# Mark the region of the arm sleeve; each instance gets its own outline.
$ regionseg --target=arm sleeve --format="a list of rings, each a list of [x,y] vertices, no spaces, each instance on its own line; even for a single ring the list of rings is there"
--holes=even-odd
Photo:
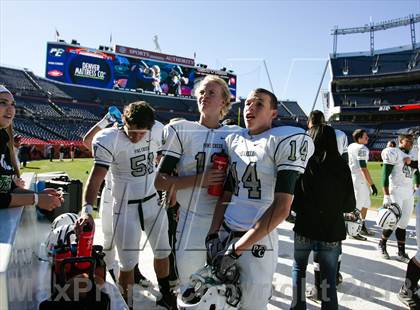
[[[382,167],[382,186],[385,187],[389,187],[389,177],[391,174],[394,166],[389,164],[385,164],[385,162]]]
[[[420,173],[417,169],[414,174],[414,179],[416,186],[419,186],[420,184]]]
[[[233,193],[235,190],[235,185],[236,187],[235,180],[230,170],[229,172],[224,185],[224,191],[227,191]]]
[[[172,175],[176,168],[178,161],[179,163],[179,158],[168,155],[165,155],[162,159],[160,163],[158,168],[158,172],[167,174]]]
[[[4,209],[9,207],[11,200],[11,194],[9,193],[0,193],[0,209]]]
[[[278,193],[282,192],[283,193],[294,194],[295,186],[300,174],[299,172],[290,170],[280,170],[282,171],[278,171],[277,176],[275,188],[275,192]]]
[[[418,167],[418,161],[416,160],[412,160],[409,166],[414,169],[417,169]]]
[[[345,153],[341,154],[341,156],[346,163],[348,164],[349,163],[348,152],[343,152]]]
[[[361,168],[367,168],[367,164],[366,160],[360,160],[358,161]]]

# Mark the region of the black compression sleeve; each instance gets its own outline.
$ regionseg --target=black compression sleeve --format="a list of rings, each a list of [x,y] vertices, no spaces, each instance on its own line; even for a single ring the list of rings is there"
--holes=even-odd
[[[229,192],[234,193],[235,187],[235,181],[233,176],[230,170],[229,172],[224,185],[224,191],[228,191]]]
[[[173,157],[175,156],[165,155],[161,160],[158,168],[158,172],[163,173],[169,174],[170,175],[174,172],[179,161],[179,158]]]
[[[341,155],[341,156],[348,165],[349,160],[348,159],[348,152],[346,152]]]
[[[414,169],[417,169],[418,167],[418,161],[416,161],[412,160],[409,166]]]
[[[367,166],[367,164],[365,160],[359,160],[359,164],[361,168],[366,168]]]
[[[391,174],[394,166],[389,164],[383,164],[382,171],[382,186],[385,187],[389,187],[389,177]]]
[[[275,191],[277,193],[281,192],[285,193],[294,194],[295,186],[296,182],[298,179],[300,174],[296,171],[290,170],[280,170],[282,171],[278,171],[277,176]]]
[[[8,208],[10,204],[12,198],[10,193],[0,193],[0,209]]]

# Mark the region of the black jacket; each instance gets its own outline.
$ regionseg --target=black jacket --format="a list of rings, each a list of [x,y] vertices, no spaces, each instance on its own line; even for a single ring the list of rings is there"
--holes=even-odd
[[[292,208],[296,213],[296,220],[294,230],[298,234],[314,240],[332,242],[346,239],[346,231],[343,216],[343,212],[350,212],[354,210],[356,205],[350,169],[342,158],[336,158],[332,160],[325,160],[320,156],[314,155],[309,161],[305,172],[300,178],[297,183]]]

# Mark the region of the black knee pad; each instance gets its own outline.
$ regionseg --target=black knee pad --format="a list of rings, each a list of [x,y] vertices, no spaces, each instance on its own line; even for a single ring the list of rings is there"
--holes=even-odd
[[[397,241],[400,241],[405,242],[406,238],[406,229],[397,228],[395,232],[396,237]]]
[[[389,230],[384,229],[382,232],[382,235],[387,239],[390,237],[393,231],[394,230],[387,229]]]

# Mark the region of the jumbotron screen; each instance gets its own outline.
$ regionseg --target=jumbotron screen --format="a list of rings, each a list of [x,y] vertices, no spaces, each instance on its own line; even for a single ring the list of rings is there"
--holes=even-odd
[[[120,46],[115,46],[115,53],[61,43],[51,42],[47,44],[46,78],[65,83],[110,89],[116,89],[134,91],[149,91],[167,94],[189,96],[193,95],[193,89],[197,82],[209,74],[218,75],[228,83],[233,100],[236,96],[236,88],[237,78],[233,73],[217,70],[213,70],[195,67],[193,59]]]

